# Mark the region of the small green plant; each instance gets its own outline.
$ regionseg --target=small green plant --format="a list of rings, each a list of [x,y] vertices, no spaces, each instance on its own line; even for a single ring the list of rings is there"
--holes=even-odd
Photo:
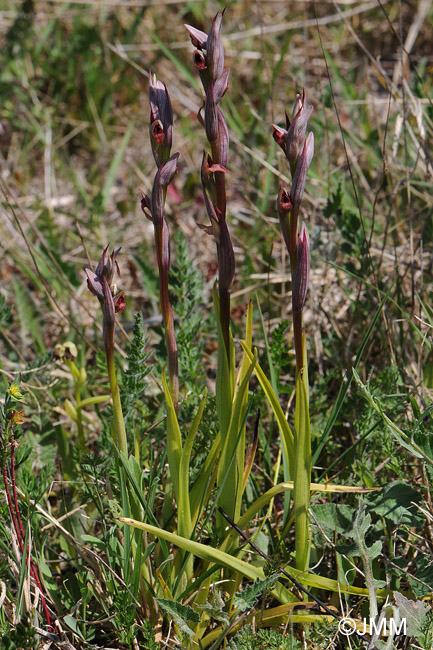
[[[3,634],[1,640],[2,647],[6,650],[36,650],[39,645],[39,639],[38,634],[29,620],[22,620],[14,627]]]
[[[299,650],[303,647],[301,643],[289,634],[284,635],[277,631],[273,630],[267,630],[263,629],[255,630],[250,626],[245,626],[242,630],[238,632],[228,644],[228,650]]]

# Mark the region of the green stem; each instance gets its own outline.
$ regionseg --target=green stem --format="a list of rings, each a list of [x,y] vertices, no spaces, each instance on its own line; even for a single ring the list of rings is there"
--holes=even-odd
[[[304,337],[302,337],[302,355],[303,359],[301,370],[296,372],[296,395],[295,418],[295,463],[293,496],[295,524],[295,543],[296,565],[297,569],[304,571],[308,569],[310,548],[309,519],[309,509],[311,478],[311,433],[309,411],[308,384],[308,375]]]
[[[77,415],[76,419],[78,435],[79,447],[81,453],[85,453],[86,449],[83,426],[82,417],[81,390],[81,386],[80,379],[81,381],[80,372],[76,365],[73,361],[68,359],[66,363],[71,373],[73,380],[74,387],[75,405]]]
[[[115,368],[113,351],[106,349],[107,368],[113,403],[113,423],[117,441],[118,450],[122,452],[127,457],[128,454],[126,434],[120,397],[120,393],[117,380]]]
[[[82,415],[82,409],[81,404],[80,387],[78,383],[74,378],[75,390],[75,397],[77,418],[76,422],[77,422],[78,437],[79,445],[81,452],[85,452],[86,448],[83,426]]]

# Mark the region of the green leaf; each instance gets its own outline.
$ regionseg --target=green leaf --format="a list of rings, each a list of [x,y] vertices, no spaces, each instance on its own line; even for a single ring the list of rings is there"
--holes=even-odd
[[[417,508],[415,504],[421,504],[422,498],[420,494],[409,485],[400,481],[396,481],[391,483],[379,492],[368,497],[369,508],[376,514],[389,520],[396,524],[414,527],[423,522],[424,518]]]
[[[189,473],[190,461],[194,440],[201,421],[206,400],[207,391],[205,389],[205,393],[201,401],[199,408],[191,426],[183,447],[180,460],[179,475],[179,491],[178,514],[178,530],[180,535],[184,537],[190,537],[192,533],[191,507],[189,489]]]
[[[179,502],[179,477],[180,463],[182,451],[182,439],[178,421],[171,394],[165,378],[165,368],[162,375],[162,380],[167,412],[167,422],[166,426],[167,434],[167,455],[175,497],[177,502]]]
[[[46,561],[43,553],[38,553],[38,565],[41,571],[43,583],[50,595],[53,599],[57,607],[62,608],[62,604],[59,598],[59,589],[57,584],[53,577],[51,570]]]
[[[349,506],[342,504],[326,503],[324,504],[312,505],[311,510],[317,523],[327,536],[333,538],[334,534],[337,533],[341,534],[351,527],[355,514],[354,509]]]
[[[191,607],[168,599],[156,598],[156,601],[161,609],[173,619],[177,627],[184,633],[191,637],[194,635],[194,631],[188,626],[187,621],[191,621],[194,623],[200,623],[200,617],[198,613],[194,611]]]
[[[103,539],[97,538],[91,535],[86,534],[82,534],[84,535],[81,535],[81,542],[84,543],[88,543],[92,546],[101,550],[105,551],[106,549],[106,543]]]
[[[77,620],[73,617],[69,615],[65,615],[63,618],[63,622],[82,640],[85,641],[85,639],[82,633],[79,628]]]
[[[356,542],[351,544],[342,544],[336,545],[335,550],[339,553],[346,556],[350,557],[363,556],[363,551],[359,547]],[[380,540],[376,540],[370,547],[365,547],[367,550],[367,556],[372,560],[379,556],[381,552],[382,548],[382,543]],[[383,583],[383,587],[384,585],[387,583]]]
[[[290,468],[292,478],[294,474],[295,459],[294,452],[294,440],[293,435],[283,411],[268,379],[258,363],[256,363],[254,371],[259,382],[269,402],[278,424],[282,441],[284,453],[286,454]],[[254,356],[251,350],[241,341],[242,347],[252,362]]]
[[[239,574],[253,580],[260,579],[264,579],[265,576],[262,568],[254,566],[217,548],[206,545],[180,536],[160,528],[131,519],[119,517],[119,523],[126,524],[138,528],[167,541],[179,547],[208,562],[230,568]],[[274,596],[283,603],[292,602],[297,599],[281,584],[277,583],[272,591]],[[304,581],[304,576],[301,574],[300,581]]]
[[[245,374],[238,388],[232,410],[230,423],[222,450],[221,457],[218,469],[218,485],[223,487],[219,502],[221,506],[228,515],[237,519],[239,514],[236,510],[236,503],[240,512],[240,503],[241,499],[237,496],[238,490],[242,490],[243,480],[243,462],[241,468],[236,462],[237,447],[242,443],[242,433],[246,412],[246,405],[244,399],[248,390],[249,381],[257,360],[257,350],[255,350],[253,359],[248,361],[248,368],[244,367]]]
[[[257,580],[242,591],[235,594],[233,602],[234,606],[241,612],[245,611],[253,607],[260,595],[274,585],[281,575],[280,573],[275,573],[262,580]]]
[[[402,594],[398,592],[394,592],[394,596],[400,615],[401,619],[406,619],[407,631],[407,636],[413,636],[419,639],[425,635],[426,630],[431,622],[431,608],[426,602],[420,601],[411,601]]]
[[[296,564],[297,568],[303,570],[308,569],[310,548],[309,529],[309,515],[308,511],[310,496],[311,470],[311,436],[309,410],[308,383],[308,372],[305,337],[303,334],[303,372],[296,372],[296,398],[294,440],[295,464],[293,500],[294,504],[295,526],[295,542]]]

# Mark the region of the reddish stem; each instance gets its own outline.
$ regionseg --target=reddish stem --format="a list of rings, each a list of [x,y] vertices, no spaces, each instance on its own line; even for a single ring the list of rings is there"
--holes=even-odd
[[[174,325],[173,313],[169,295],[169,259],[167,253],[164,260],[164,252],[168,249],[167,242],[164,241],[164,231],[162,225],[155,225],[154,229],[155,245],[158,264],[159,276],[160,300],[160,306],[164,324],[168,361],[169,385],[176,413],[178,411],[179,401],[178,357],[178,353],[175,334]]]
[[[24,554],[24,545],[25,535],[18,504],[18,500],[16,488],[15,469],[14,441],[12,438],[11,443],[11,465],[10,465],[13,499],[12,501],[7,478],[6,463],[3,468],[3,475],[9,507],[13,523],[16,533],[21,554]],[[26,550],[32,576],[39,591],[48,628],[52,628],[51,618],[36,567],[29,551],[28,545]]]
[[[298,222],[299,208],[293,208],[290,217],[289,247],[288,245],[291,268],[292,279],[296,267],[297,259],[298,233]]]
[[[226,287],[226,283],[222,276],[225,270],[223,267],[223,251],[220,250],[223,243],[218,246],[219,283],[218,281],[220,305],[220,313],[221,325],[226,352],[228,364],[230,368],[230,289]],[[225,223],[226,219],[226,196],[225,173],[216,170],[215,175],[216,199],[216,206],[218,210],[221,221]],[[211,152],[213,164],[219,164],[220,162],[218,141],[211,143]]]
[[[296,363],[297,373],[300,373],[303,367],[303,343],[302,320],[302,312],[293,311],[294,338],[294,342],[296,359]]]

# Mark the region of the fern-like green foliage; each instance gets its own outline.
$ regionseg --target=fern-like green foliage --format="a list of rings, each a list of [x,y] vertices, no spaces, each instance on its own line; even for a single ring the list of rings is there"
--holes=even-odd
[[[293,365],[293,361],[287,353],[287,330],[290,324],[288,320],[284,319],[278,324],[272,332],[272,336],[270,346],[271,357],[276,377],[278,378],[292,371]],[[278,391],[283,393],[293,389],[290,387],[286,387],[280,383],[279,378],[278,380]]]
[[[253,607],[256,603],[258,599],[263,593],[271,588],[279,578],[280,573],[274,573],[261,580],[257,580],[252,584],[247,587],[241,592],[237,592],[234,597],[234,605],[242,612]]]
[[[16,625],[16,627],[10,629],[2,635],[1,642],[1,648],[4,650],[35,650],[39,644],[38,636],[35,630],[29,621],[23,620]]]
[[[197,623],[200,621],[200,617],[198,613],[194,611],[191,607],[172,600],[167,599],[157,598],[156,600],[161,610],[173,620],[181,633],[191,637],[194,635],[193,630],[189,627],[188,622]]]
[[[203,302],[203,284],[201,274],[194,266],[185,237],[179,229],[174,236],[175,259],[172,263],[170,274],[170,292],[175,320],[176,337],[179,359],[179,375],[180,385],[195,393],[200,392],[203,382],[202,344],[200,340],[200,332],[203,316],[201,307]]]
[[[300,650],[302,646],[301,643],[290,635],[284,635],[277,631],[261,629],[257,630],[253,630],[251,626],[245,626],[233,637],[228,646],[228,650]]]
[[[146,349],[148,345],[148,338],[145,333],[141,313],[136,313],[132,341],[128,352],[127,367],[122,376],[121,398],[123,414],[127,427],[134,415],[144,417],[145,406],[141,400],[146,390],[147,386],[146,378],[152,368],[148,363],[150,352]]]

